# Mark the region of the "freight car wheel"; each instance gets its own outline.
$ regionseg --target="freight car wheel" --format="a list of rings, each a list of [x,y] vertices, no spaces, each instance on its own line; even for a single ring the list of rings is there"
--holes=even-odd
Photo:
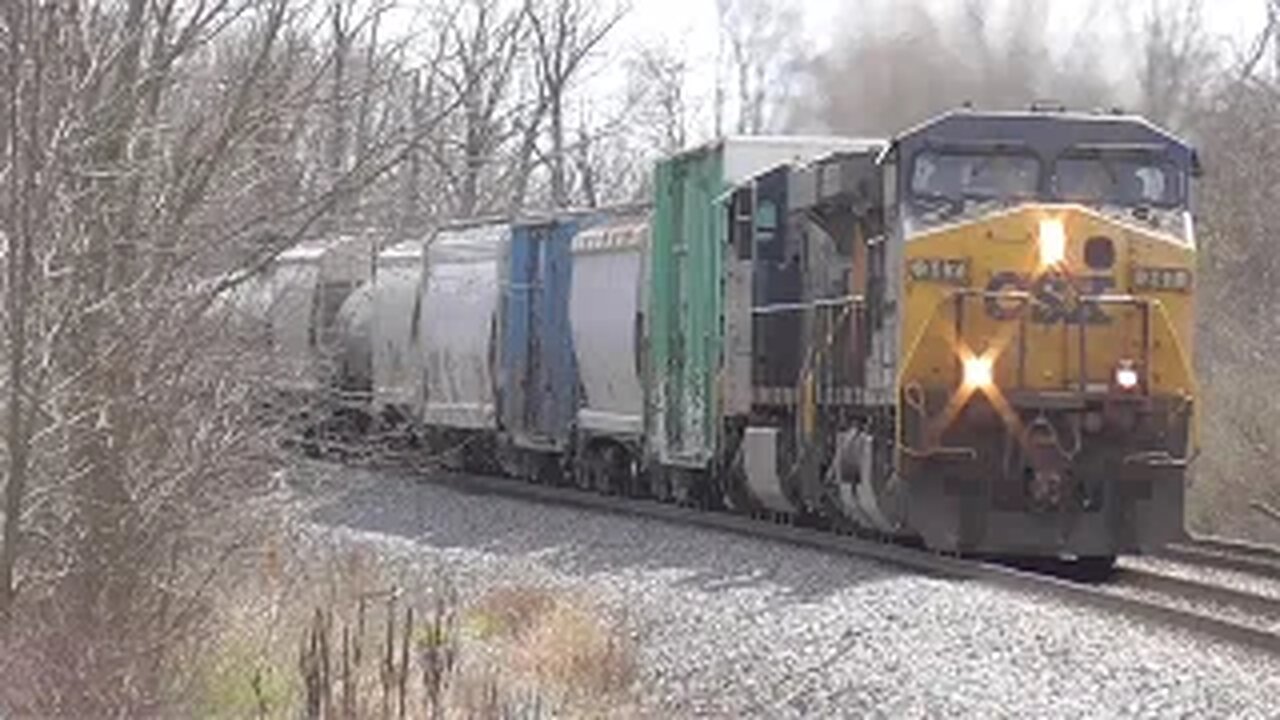
[[[588,456],[574,464],[571,475],[573,480],[574,486],[581,490],[588,491],[596,489],[599,483],[598,476],[598,464],[594,457]]]
[[[604,453],[601,479],[603,484],[601,491],[610,494],[631,494],[636,483],[634,464],[630,452],[620,445],[612,444],[605,449]]]
[[[650,471],[648,478],[649,495],[661,502],[668,503],[674,500],[672,470],[658,465]]]
[[[669,469],[667,474],[670,491],[673,500],[680,505],[687,507],[694,507],[702,509],[710,509],[714,507],[714,502],[717,491],[714,486],[711,474],[705,470],[682,468]]]
[[[538,484],[552,486],[560,486],[566,483],[566,473],[561,463],[558,455],[540,452],[531,453],[532,463]]]

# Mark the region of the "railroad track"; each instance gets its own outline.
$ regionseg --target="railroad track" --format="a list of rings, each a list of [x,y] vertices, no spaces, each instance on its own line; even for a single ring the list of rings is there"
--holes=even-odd
[[[1275,596],[1252,591],[1240,587],[1168,571],[1126,564],[1119,567],[1109,588],[1136,591],[1143,597],[1152,601],[1184,607],[1196,612],[1203,612],[1251,626],[1270,633],[1280,632],[1280,600]]]
[[[978,581],[1022,592],[1063,599],[1121,614],[1140,620],[1185,629],[1230,643],[1280,655],[1280,612],[1269,599],[1226,588],[1148,571],[1122,567],[1118,583],[1094,584],[1077,582],[1050,575],[816,529],[767,522],[732,513],[707,511],[649,500],[586,492],[576,488],[535,485],[504,478],[416,469],[415,479],[440,484],[468,494],[497,495],[544,503],[642,517],[677,524],[713,529],[851,556],[866,558],[943,578]],[[1138,593],[1126,588],[1138,587]]]
[[[1185,541],[1169,545],[1159,555],[1174,560],[1207,567],[1212,567],[1276,580],[1280,580],[1280,548],[1218,537],[1192,535]]]

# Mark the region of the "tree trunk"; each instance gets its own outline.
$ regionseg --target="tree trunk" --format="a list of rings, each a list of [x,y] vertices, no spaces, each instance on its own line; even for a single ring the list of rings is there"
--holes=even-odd
[[[124,341],[121,319],[131,316],[136,230],[129,217],[131,183],[120,180],[137,169],[127,166],[126,153],[135,129],[142,97],[139,86],[143,30],[148,0],[129,0],[125,18],[126,34],[108,93],[102,96],[107,104],[96,110],[103,123],[95,128],[98,138],[90,157],[101,178],[91,182],[83,218],[87,251],[79,257],[75,267],[82,311],[76,321],[71,342],[71,371],[81,379],[74,393],[71,438],[77,514],[84,527],[77,553],[78,564],[69,578],[69,599],[82,629],[109,633],[124,629],[117,623],[128,610],[134,585],[132,563],[119,562],[129,545],[130,514],[126,456],[131,432],[128,403],[133,387],[131,368],[132,344]]]
[[[550,98],[550,128],[552,145],[551,164],[551,180],[553,205],[559,209],[568,206],[568,195],[566,174],[564,129],[563,116],[563,104],[564,86],[553,87]]]
[[[348,39],[344,16],[344,0],[334,0],[332,7],[333,55],[333,69],[331,93],[331,123],[328,152],[329,156],[329,185],[335,189],[343,177],[346,165],[347,139],[347,120],[345,89],[346,85],[346,69]],[[341,227],[344,204],[340,198],[332,223]]]
[[[8,458],[3,539],[0,548],[0,622],[7,626],[16,598],[15,569],[20,556],[21,528],[29,466],[30,435],[24,422],[23,391],[26,387],[27,321],[31,260],[31,223],[30,204],[35,192],[34,158],[36,149],[31,142],[23,143],[20,110],[32,94],[38,98],[39,86],[34,80],[28,84],[28,98],[23,98],[21,93],[23,41],[29,36],[25,3],[14,2],[5,10],[9,43],[6,67],[7,107],[5,113],[6,147],[11,173],[5,231],[8,237],[6,304],[8,315],[8,396],[6,442]],[[36,124],[31,120],[28,130]],[[36,110],[33,103],[27,109]]]

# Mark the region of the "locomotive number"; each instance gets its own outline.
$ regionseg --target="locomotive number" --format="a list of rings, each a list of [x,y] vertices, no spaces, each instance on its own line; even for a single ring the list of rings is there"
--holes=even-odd
[[[1058,273],[1047,273],[1033,280],[1025,275],[1008,271],[996,274],[986,286],[987,293],[995,293],[1007,290],[1018,290],[1030,293],[1033,299],[1031,321],[1037,324],[1086,324],[1095,325],[1111,323],[1111,318],[1101,306],[1095,303],[1083,304],[1077,299],[1081,295],[1093,295],[1102,294],[1115,287],[1115,279],[1109,276],[1093,276],[1076,278],[1074,282]],[[998,320],[1013,320],[1018,318],[1020,302],[1003,302],[995,298],[986,298],[985,309],[989,317]]]

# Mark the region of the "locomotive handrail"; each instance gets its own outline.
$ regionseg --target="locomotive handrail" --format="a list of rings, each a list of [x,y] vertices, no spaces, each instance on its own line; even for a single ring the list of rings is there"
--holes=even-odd
[[[790,312],[800,312],[814,308],[827,307],[841,307],[847,305],[860,305],[865,304],[865,298],[860,295],[852,295],[833,298],[823,298],[805,302],[782,303],[753,307],[751,311],[753,315],[763,315],[780,314]]]
[[[939,304],[925,327],[930,326],[944,305],[955,302],[955,332],[957,340],[963,338],[963,320],[962,303],[967,298],[979,298],[985,300],[1017,301],[1016,320],[1019,324],[1018,337],[1018,389],[1026,386],[1026,336],[1027,308],[1035,298],[1032,293],[1025,291],[996,291],[972,288],[958,288],[951,291]],[[1151,322],[1152,306],[1160,306],[1159,299],[1127,294],[1077,295],[1077,301],[1081,307],[1092,305],[1133,305],[1142,311],[1141,361],[1139,367],[1144,376],[1143,381],[1144,387],[1150,383]],[[1082,394],[1088,392],[1087,349],[1088,323],[1081,321],[1078,325],[1078,352],[1079,374],[1076,391]]]
[[[1149,373],[1150,336],[1150,317],[1153,311],[1170,330],[1168,334],[1180,361],[1186,367],[1190,367],[1190,360],[1182,343],[1181,336],[1171,328],[1172,323],[1168,316],[1168,312],[1164,304],[1159,298],[1129,295],[1112,295],[1081,296],[1079,301],[1103,304],[1139,303],[1144,307],[1146,325],[1144,343],[1144,372]],[[1186,458],[1174,458],[1183,466],[1189,465],[1199,453],[1201,428],[1200,413],[1192,409],[1191,414],[1191,434],[1189,452]],[[1199,395],[1194,373],[1188,373],[1188,380],[1193,387],[1189,388],[1193,398]]]
[[[1032,293],[1022,290],[989,290],[981,288],[960,287],[952,289],[940,300],[911,343],[909,351],[903,355],[898,386],[907,379],[906,373],[924,340],[934,328],[945,308],[957,310],[953,329],[957,340],[964,336],[962,304],[969,299],[1015,303],[1019,306],[1008,310],[1015,314],[1008,319],[1019,323],[1018,372],[1018,387],[1025,387],[1026,342],[1028,315],[1026,308],[1036,299]],[[1078,295],[1077,300],[1081,306],[1100,305],[1131,305],[1142,311],[1141,371],[1144,375],[1144,385],[1150,385],[1152,336],[1157,324],[1169,335],[1179,358],[1185,367],[1188,360],[1179,337],[1173,328],[1164,305],[1159,298],[1126,294],[1112,294]],[[1080,358],[1085,358],[1089,328],[1087,323],[1079,323]],[[1073,392],[1086,392],[1088,380],[1086,373],[1082,372]],[[1198,422],[1194,431],[1198,438]],[[1195,388],[1191,386],[1190,391],[1195,394]]]

